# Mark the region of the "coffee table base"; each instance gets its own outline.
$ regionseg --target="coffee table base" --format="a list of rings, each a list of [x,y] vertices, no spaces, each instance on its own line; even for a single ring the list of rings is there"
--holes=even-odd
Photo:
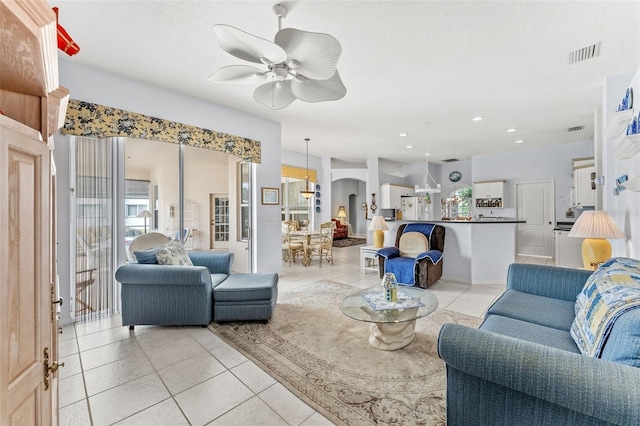
[[[377,349],[391,351],[403,348],[411,343],[415,337],[415,320],[396,323],[371,323],[370,328],[371,335],[369,338],[369,343]]]

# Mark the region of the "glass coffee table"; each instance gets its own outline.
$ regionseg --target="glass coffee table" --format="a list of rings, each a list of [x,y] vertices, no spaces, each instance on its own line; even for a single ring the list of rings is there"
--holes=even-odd
[[[373,287],[355,292],[344,299],[341,309],[345,315],[356,320],[371,323],[369,342],[375,348],[388,351],[400,349],[410,344],[415,339],[415,321],[433,312],[438,307],[438,299],[431,291],[416,287],[406,287],[402,286],[398,288],[398,295],[399,303],[393,304],[384,301],[384,289],[378,285]]]

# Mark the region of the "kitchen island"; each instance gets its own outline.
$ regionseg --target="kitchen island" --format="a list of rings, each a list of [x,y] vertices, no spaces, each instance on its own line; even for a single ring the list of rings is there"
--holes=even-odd
[[[402,223],[436,223],[446,228],[443,258],[443,275],[441,279],[472,284],[506,284],[508,266],[515,261],[517,226],[525,221],[507,220],[492,220],[452,220],[408,221],[397,220],[393,221],[387,221],[389,231],[385,231],[384,247],[394,246],[397,229]]]

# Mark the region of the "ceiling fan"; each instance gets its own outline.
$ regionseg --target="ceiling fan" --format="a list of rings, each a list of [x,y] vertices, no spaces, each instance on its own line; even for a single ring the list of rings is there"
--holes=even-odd
[[[278,19],[278,31],[273,42],[253,35],[228,25],[218,24],[213,27],[221,47],[227,52],[240,59],[264,65],[266,69],[245,65],[231,65],[220,68],[206,80],[216,83],[239,84],[253,84],[265,82],[254,90],[253,96],[256,101],[272,109],[277,110],[285,108],[297,99],[310,103],[339,100],[345,96],[346,89],[336,68],[337,63],[342,51],[340,43],[331,35],[322,33],[314,33],[291,28],[281,29],[282,19],[289,13],[285,6],[278,4],[272,8]]]

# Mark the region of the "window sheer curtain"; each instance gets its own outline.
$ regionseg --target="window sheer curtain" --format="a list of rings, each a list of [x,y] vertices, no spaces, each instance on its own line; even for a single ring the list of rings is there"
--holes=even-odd
[[[76,241],[75,250],[71,257],[75,264],[75,293],[72,288],[72,296],[75,296],[74,308],[76,321],[91,321],[111,314],[117,309],[114,274],[114,251],[117,245],[114,240],[116,222],[114,192],[114,149],[117,139],[99,139],[79,137],[71,137],[71,164],[76,168],[72,176],[71,211],[76,213],[71,227],[72,241]]]

